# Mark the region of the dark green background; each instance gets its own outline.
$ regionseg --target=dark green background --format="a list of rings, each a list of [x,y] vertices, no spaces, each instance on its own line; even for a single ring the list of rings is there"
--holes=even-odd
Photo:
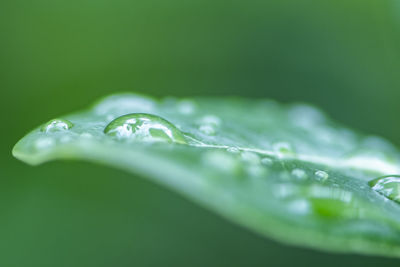
[[[32,128],[49,119],[84,107],[99,97],[118,91],[132,91],[158,96],[231,95],[274,98],[282,102],[303,101],[318,105],[337,120],[363,131],[381,135],[400,145],[399,103],[400,95],[400,5],[397,1],[355,0],[315,1],[308,0],[238,1],[210,0],[194,1],[172,0],[64,0],[0,0],[0,112],[1,116],[0,167],[0,266],[302,266],[399,266],[400,260],[361,256],[331,254],[283,245],[255,235],[212,214],[178,196],[147,181],[119,171],[87,163],[71,162],[56,162],[33,168],[12,158],[10,152],[16,141]]]

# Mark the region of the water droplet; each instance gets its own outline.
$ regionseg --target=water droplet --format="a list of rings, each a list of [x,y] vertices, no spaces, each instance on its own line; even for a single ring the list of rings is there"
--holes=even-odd
[[[207,115],[201,118],[201,122],[202,124],[206,124],[210,125],[219,126],[221,123],[221,119],[218,117],[214,115]]]
[[[291,174],[298,179],[302,179],[301,180],[306,178],[306,176],[307,176],[305,171],[302,169],[296,168],[292,170]]]
[[[393,200],[400,203],[400,176],[398,175],[389,175],[391,176],[386,176],[377,178],[368,182],[368,183],[372,188],[375,191],[383,195],[389,199]]]
[[[227,148],[227,151],[231,153],[239,153],[240,152],[239,148],[235,147],[231,147]]]
[[[200,131],[207,135],[215,135],[216,133],[216,128],[215,130],[214,126],[210,125],[201,125],[199,128]]]
[[[292,147],[289,143],[285,142],[278,142],[273,144],[273,150],[277,153],[278,157],[291,156],[295,155],[294,154],[294,151]]]
[[[264,157],[266,158],[262,158],[261,160],[261,163],[266,166],[271,166],[273,164],[273,160],[270,158]]]
[[[321,181],[324,181],[328,179],[329,175],[327,172],[321,170],[317,170],[315,173],[316,178]]]
[[[157,141],[172,142],[184,144],[187,143],[182,132],[177,129],[173,124],[158,116],[144,113],[135,113],[122,116],[114,120],[107,125],[104,131],[107,135],[116,137],[120,139],[125,139],[146,141],[150,141],[152,142]]]
[[[70,122],[70,121],[63,119],[53,119],[45,124],[41,127],[41,131],[44,132],[48,133],[49,132],[54,132],[59,131],[68,130],[73,127],[73,123]]]
[[[221,123],[221,121],[219,117],[212,115],[206,115],[199,120],[199,125],[200,123],[199,129],[200,131],[207,135],[215,135],[217,131],[217,127],[219,127]]]

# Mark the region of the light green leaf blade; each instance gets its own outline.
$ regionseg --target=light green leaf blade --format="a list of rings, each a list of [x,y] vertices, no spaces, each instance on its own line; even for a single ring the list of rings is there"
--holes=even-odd
[[[13,150],[14,156],[29,164],[35,165],[57,159],[82,159],[119,168],[148,178],[175,191],[231,220],[268,237],[284,242],[330,251],[362,253],[400,257],[400,204],[375,191],[368,185],[368,181],[381,176],[399,173],[400,153],[393,145],[379,137],[362,135],[333,122],[317,109],[304,104],[282,105],[270,100],[250,100],[235,98],[213,98],[181,99],[169,98],[157,100],[134,94],[120,94],[105,98],[87,110],[68,115],[34,130],[17,143]],[[134,128],[135,134],[128,138],[103,133],[106,126],[117,117],[131,113],[151,114],[144,119],[164,118],[149,127],[146,121]],[[169,135],[171,129],[176,132],[179,142],[164,142]],[[157,130],[158,139],[147,138],[145,131]]]

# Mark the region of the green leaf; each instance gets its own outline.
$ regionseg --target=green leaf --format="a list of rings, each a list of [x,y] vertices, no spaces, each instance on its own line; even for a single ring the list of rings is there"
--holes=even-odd
[[[121,94],[105,98],[89,109],[54,120],[34,130],[17,143],[13,151],[14,156],[30,164],[34,165],[57,159],[82,159],[123,169],[143,176],[167,187],[235,222],[266,236],[280,241],[329,251],[362,253],[392,256],[400,256],[400,206],[397,202],[396,179],[392,179],[389,188],[385,188],[386,181],[367,183],[383,175],[399,174],[399,152],[394,146],[380,137],[363,135],[350,130],[332,121],[317,109],[305,104],[282,105],[270,100],[251,100],[235,98],[212,98],[180,99],[170,98],[159,100],[132,94]]]

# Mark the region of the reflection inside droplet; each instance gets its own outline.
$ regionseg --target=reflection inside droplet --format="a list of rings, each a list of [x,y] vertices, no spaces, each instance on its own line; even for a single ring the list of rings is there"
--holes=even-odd
[[[400,176],[398,175],[391,175],[389,176],[379,177],[368,182],[372,189],[377,192],[392,200],[400,203]]]
[[[50,132],[54,132],[59,131],[68,130],[73,127],[73,123],[67,120],[63,119],[53,119],[42,126],[40,130],[47,133]]]
[[[158,116],[150,114],[140,113],[134,113],[122,116],[114,120],[108,124],[104,131],[107,135],[116,137],[119,139],[123,139],[147,141],[152,141],[150,142],[158,141],[171,142],[185,144],[187,143],[182,132],[176,128],[173,124]]]

